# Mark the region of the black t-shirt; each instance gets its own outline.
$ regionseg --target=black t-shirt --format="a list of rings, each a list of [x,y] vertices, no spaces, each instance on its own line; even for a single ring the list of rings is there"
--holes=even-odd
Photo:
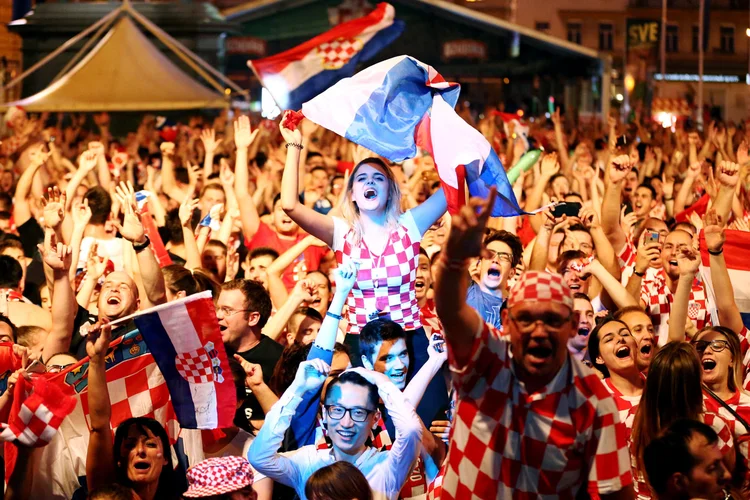
[[[186,260],[177,255],[173,253],[168,251],[168,254],[173,264],[182,265],[180,266],[185,266],[186,262]]]
[[[17,228],[24,250],[25,257],[33,258],[27,267],[24,288],[24,296],[35,304],[41,305],[41,298],[39,292],[40,287],[45,281],[42,259],[36,244],[43,243],[44,237],[44,231],[34,218],[29,219]]]
[[[93,315],[86,309],[79,305],[76,316],[74,320],[74,324],[69,352],[79,360],[87,357],[86,348],[86,338],[80,331],[82,327],[94,324],[98,320],[97,316]],[[124,335],[136,328],[133,320],[115,326],[112,332],[112,340]]]
[[[267,336],[261,335],[260,342],[250,350],[236,353],[248,362],[260,365],[263,372],[264,383],[268,384],[284,347]],[[257,400],[250,390],[246,389],[247,398],[238,411],[235,420],[238,426],[247,429],[249,428],[248,420],[262,420],[266,416]],[[227,349],[229,357],[235,354],[229,349]]]

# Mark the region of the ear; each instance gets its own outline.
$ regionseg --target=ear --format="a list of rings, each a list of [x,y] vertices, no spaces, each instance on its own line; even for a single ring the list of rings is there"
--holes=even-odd
[[[602,357],[601,356],[597,356],[596,359],[596,364],[603,365],[604,365],[604,361]]]
[[[381,418],[381,414],[380,410],[376,410],[373,415],[373,423],[371,428],[374,430],[376,429]]]
[[[374,370],[374,367],[370,360],[363,354],[362,356],[361,354],[361,360],[364,367],[368,370]]]
[[[667,484],[667,489],[675,494],[682,492],[687,492],[689,484],[688,478],[682,473],[676,472],[668,479]]]
[[[248,326],[256,326],[258,323],[260,319],[260,314],[257,312],[251,312],[248,317]]]
[[[510,279],[514,277],[516,273],[516,266],[511,266],[510,271],[509,269],[508,279]]]
[[[176,297],[177,299],[181,299],[186,297],[187,295],[185,291],[183,290],[181,290],[177,292]]]

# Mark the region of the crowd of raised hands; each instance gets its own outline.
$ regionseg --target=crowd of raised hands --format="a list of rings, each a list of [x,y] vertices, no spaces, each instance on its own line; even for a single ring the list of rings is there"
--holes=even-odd
[[[750,121],[737,124],[715,121],[699,132],[687,120],[670,129],[644,118],[627,124],[615,118],[586,121],[556,112],[525,125],[505,123],[489,108],[471,118],[509,171],[530,149],[544,150],[538,161],[515,180],[513,190],[526,215],[491,219],[476,199],[452,217],[446,211],[434,160],[424,152],[401,164],[373,162],[377,155],[305,119],[294,130],[279,122],[231,111],[169,119],[146,114],[140,118],[78,114],[12,115],[0,153],[0,338],[11,343],[24,367],[7,375],[0,406],[6,415],[19,377],[64,371],[88,356],[90,422],[83,447],[68,443],[72,430],[62,425],[56,445],[33,450],[19,446],[15,470],[6,478],[8,498],[68,498],[81,489],[95,498],[189,498],[241,492],[245,495],[219,498],[315,498],[347,476],[355,498],[439,498],[461,387],[452,379],[448,364],[471,354],[453,346],[448,330],[466,323],[443,310],[435,280],[493,328],[507,333],[508,294],[527,270],[557,274],[574,295],[574,332],[565,344],[570,357],[603,380],[626,427],[637,493],[648,498],[655,489],[646,473],[645,448],[661,434],[647,418],[665,428],[680,416],[700,417],[721,436],[723,462],[738,492],[749,485],[743,418],[750,420],[750,397],[744,394],[750,339],[735,298],[739,284],[730,280],[732,256],[722,254],[726,244],[741,244],[750,228]],[[124,330],[107,323],[206,290],[212,290],[219,325],[237,385],[238,407],[234,427],[211,433],[182,429],[180,452],[151,423],[135,422],[112,439],[105,369],[106,346]],[[697,408],[659,392],[638,405],[652,378],[674,377],[680,384],[674,345],[697,341],[698,380],[734,409],[734,414],[710,397]],[[400,284],[383,261],[396,249],[395,236],[414,245]],[[397,213],[398,224],[379,233],[372,228],[380,209]],[[382,205],[367,205],[380,184],[394,184]],[[212,491],[208,477],[224,477],[224,485]],[[383,455],[356,460],[366,448]],[[465,275],[470,279],[460,286],[449,280]],[[38,459],[53,473],[30,466]],[[221,476],[229,466],[236,476]]]

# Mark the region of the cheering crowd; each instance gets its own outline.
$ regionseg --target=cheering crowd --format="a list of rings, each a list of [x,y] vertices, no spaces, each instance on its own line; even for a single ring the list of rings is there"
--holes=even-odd
[[[750,356],[750,334],[743,323],[723,251],[725,242],[750,230],[750,123],[713,122],[701,133],[688,121],[670,129],[649,121],[588,123],[556,113],[523,126],[491,110],[462,116],[486,137],[508,171],[535,148],[545,151],[512,185],[524,215],[490,218],[496,191],[486,199],[472,198],[452,217],[431,156],[424,154],[396,165],[312,123],[231,114],[186,117],[175,123],[147,114],[134,131],[115,137],[110,115],[44,114],[32,116],[15,107],[7,113],[0,155],[0,335],[24,365],[5,375],[0,414],[6,422],[18,381],[87,368],[87,420],[83,428],[66,417],[47,447],[27,447],[17,441],[5,444],[6,498],[170,499],[174,498],[351,500],[467,498],[741,499],[750,493]],[[234,426],[211,430],[181,429],[175,439],[159,418],[135,417],[111,429],[113,406],[107,374],[111,343],[135,329],[130,314],[210,289],[237,394]],[[711,264],[701,269],[701,244]]]

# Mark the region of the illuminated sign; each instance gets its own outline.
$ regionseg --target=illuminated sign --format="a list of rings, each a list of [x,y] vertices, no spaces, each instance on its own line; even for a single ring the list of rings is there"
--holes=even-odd
[[[468,59],[474,59],[485,60],[487,57],[487,45],[483,42],[472,40],[457,40],[453,41],[445,42],[442,47],[442,53],[443,59],[448,60],[457,58]]]
[[[255,37],[229,37],[226,41],[226,49],[228,54],[235,54],[252,55],[262,57],[266,55],[266,41]]]
[[[699,82],[699,74],[675,73],[667,73],[665,79],[661,73],[656,73],[654,76],[655,80],[659,81],[686,82]],[[707,75],[703,74],[703,82],[724,83],[740,83],[741,79],[738,75]]]

